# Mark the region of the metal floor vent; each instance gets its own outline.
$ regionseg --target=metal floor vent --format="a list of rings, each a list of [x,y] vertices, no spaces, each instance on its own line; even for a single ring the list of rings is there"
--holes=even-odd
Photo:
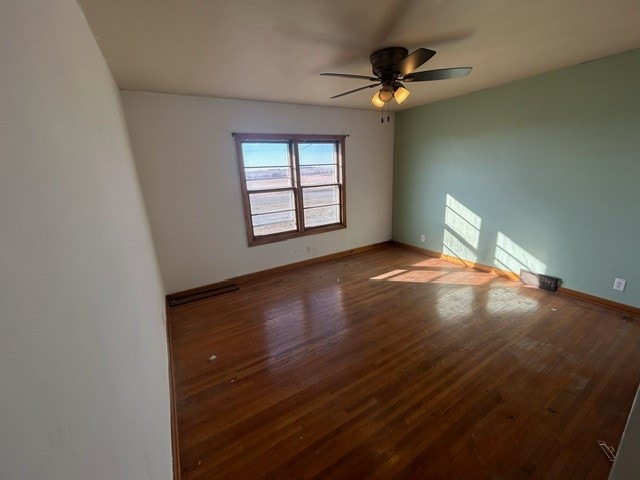
[[[167,300],[171,307],[199,300],[213,296],[238,290],[239,288],[237,284],[226,284],[196,292],[193,293],[168,295]]]
[[[538,274],[527,270],[521,269],[520,272],[520,281],[525,284],[533,286],[550,291],[555,292],[561,282],[559,278],[541,274]]]

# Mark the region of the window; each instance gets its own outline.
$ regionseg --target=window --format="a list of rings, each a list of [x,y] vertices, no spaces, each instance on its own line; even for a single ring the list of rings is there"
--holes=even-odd
[[[253,246],[300,236],[346,228],[344,164],[345,136],[317,135],[291,135],[235,134],[247,233],[249,246]]]

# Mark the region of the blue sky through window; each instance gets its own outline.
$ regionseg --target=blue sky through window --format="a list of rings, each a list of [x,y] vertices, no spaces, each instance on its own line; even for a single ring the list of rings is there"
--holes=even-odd
[[[265,143],[256,143],[244,142],[242,145],[244,163],[245,167],[262,167],[285,166],[289,166],[288,149],[288,143],[282,143],[273,142]],[[300,164],[305,165],[320,164],[325,165],[337,163],[335,157],[336,148],[334,143],[301,143],[298,145],[300,156]]]

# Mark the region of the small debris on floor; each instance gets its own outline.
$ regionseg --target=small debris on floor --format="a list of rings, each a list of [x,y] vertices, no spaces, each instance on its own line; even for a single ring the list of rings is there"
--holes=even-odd
[[[609,461],[613,463],[616,458],[615,448],[609,445],[605,442],[601,440],[600,439],[597,443],[597,444],[601,449]]]
[[[216,360],[217,356],[215,354],[211,355],[208,359],[208,361],[212,361]]]

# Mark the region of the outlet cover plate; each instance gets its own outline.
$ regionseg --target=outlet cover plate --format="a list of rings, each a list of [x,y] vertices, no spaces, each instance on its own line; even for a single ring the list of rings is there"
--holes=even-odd
[[[613,290],[621,291],[621,292],[625,290],[626,284],[626,280],[624,279],[619,278],[615,278],[613,288]]]

